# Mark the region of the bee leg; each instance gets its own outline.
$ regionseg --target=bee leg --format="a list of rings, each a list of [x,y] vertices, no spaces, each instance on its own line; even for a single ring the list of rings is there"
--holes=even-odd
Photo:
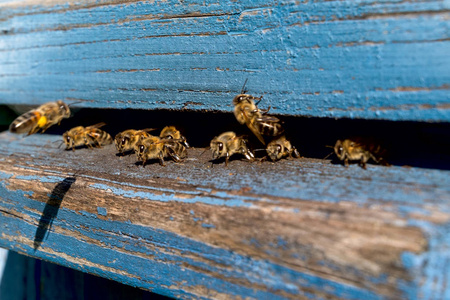
[[[225,166],[228,167],[229,155],[228,151],[226,154],[225,161]]]
[[[263,113],[261,114],[266,114],[270,111],[271,107],[270,105],[268,108],[269,109],[263,110],[259,110]]]
[[[165,166],[164,159],[162,152],[160,152],[159,155],[159,162],[161,166]]]
[[[27,136],[31,135],[38,132],[40,128],[38,127],[40,126],[35,126],[33,129],[28,132]]]
[[[172,152],[170,156],[174,162],[178,162],[177,163],[182,161],[182,160],[177,154],[173,153]]]
[[[44,133],[50,126],[50,124],[47,125],[43,127],[42,126],[41,132]]]
[[[187,139],[183,136],[180,140],[180,143],[187,149],[190,147],[186,140]]]
[[[375,161],[378,164],[385,166],[391,166],[391,164],[390,164],[382,157],[376,158],[374,155],[370,154],[370,156],[374,162]]]
[[[366,161],[362,158],[360,162],[360,166],[364,169],[366,170],[367,169],[366,165]]]
[[[301,156],[298,150],[297,150],[294,146],[292,150],[289,154],[291,158],[292,156],[296,158],[300,158]]]
[[[385,166],[390,167],[388,166],[393,166],[385,160],[383,159],[385,158],[380,158],[379,160],[379,164]]]
[[[89,140],[85,137],[84,141],[86,146],[90,149],[94,149],[92,146],[90,141],[87,141]]]
[[[349,166],[349,161],[347,157],[345,157],[344,162],[344,166],[347,167]]]
[[[245,157],[250,161],[252,162],[254,161],[254,157],[253,153],[248,150],[246,150],[248,151],[244,153]]]

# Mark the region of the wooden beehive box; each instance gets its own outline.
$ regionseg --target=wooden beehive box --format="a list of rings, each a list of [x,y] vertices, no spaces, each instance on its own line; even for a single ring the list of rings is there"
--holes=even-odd
[[[28,0],[0,2],[0,103],[16,109],[60,99],[74,105],[74,116],[46,133],[27,137],[0,132],[0,247],[176,298],[193,299],[450,299],[450,180],[446,152],[450,115],[449,1],[244,1],[232,2],[196,1],[97,1]],[[210,154],[201,155],[209,140],[234,121],[231,101],[248,78],[247,92],[263,97],[262,106],[285,121],[304,158],[251,164],[236,158],[227,169],[222,164],[210,165]],[[185,127],[187,137],[195,142],[185,163],[139,166],[133,156],[117,157],[113,145],[97,150],[64,151],[58,147],[61,132],[78,123],[89,125],[105,120],[113,132],[137,124],[155,127],[172,122]],[[361,132],[390,136],[408,158],[420,147],[423,161],[428,159],[434,163],[400,163],[390,167],[370,165],[366,171],[354,164],[347,168],[325,159],[307,144],[329,145],[331,138],[356,128]],[[418,131],[422,134],[417,142],[412,139]]]

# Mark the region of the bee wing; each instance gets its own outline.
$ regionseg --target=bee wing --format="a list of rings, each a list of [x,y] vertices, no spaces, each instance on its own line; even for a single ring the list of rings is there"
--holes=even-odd
[[[258,129],[255,125],[257,123],[252,123],[248,122],[247,125],[248,127],[260,141],[264,146],[266,144],[261,134]]]
[[[157,129],[155,128],[147,128],[140,130],[145,132],[149,133],[147,132],[151,132]]]
[[[106,125],[106,123],[102,122],[100,123],[99,123],[86,127],[86,129],[99,128],[100,128]]]
[[[259,129],[262,135],[263,134],[269,136],[277,136],[283,133],[284,129],[282,125],[280,124],[284,123],[279,119],[273,116],[264,115],[260,115],[256,120],[256,123],[260,124],[261,129],[260,127]]]
[[[267,115],[262,115],[256,119],[259,122],[266,122],[281,123],[281,120],[276,117]]]
[[[85,134],[90,137],[94,139],[96,139],[100,137],[101,133],[100,133],[96,131],[85,131]]]

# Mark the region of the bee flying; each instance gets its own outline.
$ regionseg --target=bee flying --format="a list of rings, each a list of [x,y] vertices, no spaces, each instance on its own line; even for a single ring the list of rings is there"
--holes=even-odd
[[[62,119],[70,117],[70,109],[68,105],[59,99],[58,101],[45,103],[37,108],[27,112],[21,115],[14,120],[11,124],[9,128],[10,132],[17,134],[26,133],[29,135],[36,133],[40,130],[43,133],[50,127],[55,124],[59,125]]]

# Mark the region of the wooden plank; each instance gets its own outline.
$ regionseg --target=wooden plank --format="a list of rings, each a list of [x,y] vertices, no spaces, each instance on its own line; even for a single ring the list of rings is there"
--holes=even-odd
[[[247,88],[250,93],[264,96],[263,107],[271,106],[273,113],[300,116],[431,121],[450,121],[449,3],[442,0],[413,2],[407,1],[306,1],[302,2],[278,1],[246,1],[217,3],[212,1],[175,1],[153,2],[125,1],[30,1],[7,1],[0,3],[0,102],[10,104],[40,104],[50,100],[82,101],[82,107],[152,109],[179,109],[221,111],[231,111],[231,100],[241,89],[245,79],[249,79]]]
[[[35,135],[24,138],[7,133],[0,133],[0,222],[4,225],[0,235],[0,245],[12,250],[169,296],[185,299],[234,299],[238,298],[263,299],[418,299],[445,299],[450,297],[450,252],[450,172],[430,169],[371,166],[366,171],[353,164],[349,168],[314,159],[284,160],[277,163],[248,163],[239,159],[231,161],[229,168],[209,163],[209,155],[201,155],[203,149],[189,149],[190,158],[181,164],[167,163],[166,168],[152,163],[143,168],[136,164],[133,156],[117,157],[113,145],[97,150],[80,149],[74,152],[58,149],[59,135]]]
[[[0,298],[12,300],[19,299],[27,299],[31,300],[44,299],[74,300],[93,299],[100,299],[110,300],[119,299],[142,300],[148,299],[157,300],[169,300],[170,298],[150,293],[141,289],[131,287],[116,282],[44,261],[21,255],[12,251],[8,251],[5,273],[0,286]]]

